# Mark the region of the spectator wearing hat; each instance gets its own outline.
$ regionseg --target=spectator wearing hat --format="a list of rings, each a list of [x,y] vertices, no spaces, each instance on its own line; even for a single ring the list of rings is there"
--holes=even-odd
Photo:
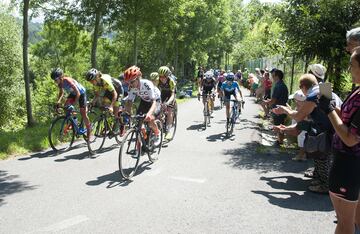
[[[275,68],[273,68],[270,72],[273,79],[274,85],[274,87],[273,92],[270,99],[267,99],[262,102],[262,105],[266,106],[266,108],[271,109],[269,108],[274,108],[279,105],[281,105],[285,106],[288,100],[288,96],[289,94],[288,89],[285,83],[283,82],[284,74],[282,71]],[[285,121],[287,115],[283,113],[274,113],[273,118],[274,126],[280,125],[284,125]],[[283,144],[284,134],[284,133],[279,131],[278,133],[277,131],[277,140],[275,144],[275,146],[279,146],[279,145]]]
[[[321,64],[310,64],[308,68],[308,73],[313,74],[316,78],[318,82],[319,83],[323,83],[325,78],[326,68]]]

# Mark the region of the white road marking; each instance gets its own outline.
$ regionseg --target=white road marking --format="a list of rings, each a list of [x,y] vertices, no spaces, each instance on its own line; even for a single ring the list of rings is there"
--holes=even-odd
[[[183,177],[179,177],[171,176],[170,179],[172,179],[182,181],[197,183],[203,183],[207,180],[205,179],[198,179]]]
[[[43,232],[52,232],[62,230],[70,227],[71,226],[76,225],[82,222],[89,220],[89,218],[83,215],[80,215],[73,217],[54,224],[47,227],[42,228],[38,231]]]

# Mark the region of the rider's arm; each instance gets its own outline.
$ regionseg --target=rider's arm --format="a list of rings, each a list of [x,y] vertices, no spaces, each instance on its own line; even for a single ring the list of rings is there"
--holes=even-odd
[[[154,114],[156,107],[157,103],[155,99],[154,101],[153,99],[152,104],[147,114],[147,116],[151,115],[154,116]]]
[[[199,78],[198,83],[198,93],[201,94],[202,88],[202,80],[203,79]]]
[[[60,104],[61,100],[63,97],[64,92],[62,88],[60,86],[59,88],[59,92],[58,97],[57,104]]]
[[[126,100],[125,105],[125,111],[131,115],[131,111],[133,103],[132,101],[128,100]]]
[[[117,99],[118,95],[115,89],[112,91],[112,98],[111,107],[113,108]]]
[[[92,106],[95,106],[96,104],[96,102],[99,96],[99,92],[97,91],[95,91],[95,96],[91,103]]]

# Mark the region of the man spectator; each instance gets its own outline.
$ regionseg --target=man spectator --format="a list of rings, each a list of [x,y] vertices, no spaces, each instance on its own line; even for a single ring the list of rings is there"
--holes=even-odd
[[[274,85],[274,89],[271,98],[263,101],[262,105],[265,105],[268,109],[270,108],[274,108],[278,105],[283,105],[285,106],[288,100],[289,93],[286,85],[283,81],[284,77],[284,73],[280,70],[273,68],[270,72],[271,75],[273,79]],[[273,114],[273,121],[275,126],[280,125],[284,125],[286,117],[286,114]],[[283,132],[278,132],[277,135],[277,140],[275,144],[275,146],[279,146],[283,144],[284,134]]]
[[[347,44],[346,49],[346,50],[348,53],[352,53],[357,46],[360,46],[360,27],[357,27],[347,32],[346,37]]]

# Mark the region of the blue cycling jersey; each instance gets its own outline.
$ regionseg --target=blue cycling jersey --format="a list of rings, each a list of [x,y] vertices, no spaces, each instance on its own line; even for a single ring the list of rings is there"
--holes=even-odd
[[[227,92],[232,92],[237,89],[239,92],[240,90],[240,88],[237,82],[230,82],[226,81],[222,83],[221,88],[223,90]]]
[[[80,93],[80,95],[85,93],[86,91],[86,89],[79,83],[75,80],[69,77],[64,77],[63,80],[62,84],[59,85],[59,87],[64,89],[64,90],[70,94],[75,95],[76,95],[76,88]]]

